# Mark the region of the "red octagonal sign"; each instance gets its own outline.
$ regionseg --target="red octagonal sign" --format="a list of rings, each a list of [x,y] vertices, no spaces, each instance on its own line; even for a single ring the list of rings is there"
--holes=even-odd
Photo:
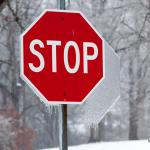
[[[82,103],[100,82],[104,76],[104,72],[103,43],[103,39],[99,35],[92,25],[88,22],[84,15],[80,12],[64,11],[55,11],[45,10],[41,15],[22,35],[21,43],[22,47],[21,56],[21,75],[22,79],[26,82],[43,101],[49,103],[57,103],[61,104],[66,103]]]

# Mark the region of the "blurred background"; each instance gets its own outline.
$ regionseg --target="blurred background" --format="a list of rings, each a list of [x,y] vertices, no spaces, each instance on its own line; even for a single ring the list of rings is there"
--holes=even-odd
[[[150,135],[150,69],[150,0],[66,0],[66,9],[71,10],[81,10],[105,39],[112,47],[120,57],[121,65],[120,76],[121,98],[97,125],[85,125],[80,117],[76,117],[78,112],[78,105],[69,110],[68,131],[69,141],[69,145],[75,145],[105,141],[114,141],[131,140],[148,139]],[[39,100],[39,99],[31,90],[20,78],[20,71],[19,67],[20,61],[19,57],[20,51],[19,43],[21,33],[31,24],[44,9],[58,9],[58,0],[0,0],[0,150],[32,150],[41,149],[49,147],[58,147],[58,106],[50,106],[48,107]]]

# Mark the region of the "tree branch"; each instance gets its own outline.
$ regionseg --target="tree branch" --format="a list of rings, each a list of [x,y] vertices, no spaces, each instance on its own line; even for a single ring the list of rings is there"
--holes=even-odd
[[[6,0],[0,0],[0,13],[2,11],[6,4]]]
[[[7,5],[13,16],[18,26],[20,27],[21,31],[24,31],[25,29],[22,25],[20,21],[20,19],[17,14],[11,6],[10,2],[8,1],[10,0],[7,0]]]

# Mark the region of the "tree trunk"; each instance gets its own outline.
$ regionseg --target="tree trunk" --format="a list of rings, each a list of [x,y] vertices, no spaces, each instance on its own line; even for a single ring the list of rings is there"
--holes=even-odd
[[[89,143],[98,142],[104,140],[105,132],[105,130],[104,119],[102,120],[101,121],[97,126],[93,127],[92,125],[90,128],[90,135],[88,143],[89,141]]]
[[[130,114],[129,123],[129,139],[132,140],[137,140],[138,138],[138,121],[137,108],[135,103],[131,101],[129,103],[129,116]]]
[[[134,69],[134,63],[135,63],[133,59],[131,59],[129,64],[129,68],[130,82],[129,97],[129,140],[137,140],[138,138],[138,113],[137,102],[134,94],[135,80],[134,72],[133,67]]]
[[[98,141],[104,141],[105,139],[105,123],[104,125],[105,121],[105,118],[103,118],[103,120],[99,123],[98,128],[98,138],[97,136]]]
[[[96,142],[96,140],[94,136],[94,129],[95,129],[92,125],[90,128],[90,135],[88,143],[92,143]]]

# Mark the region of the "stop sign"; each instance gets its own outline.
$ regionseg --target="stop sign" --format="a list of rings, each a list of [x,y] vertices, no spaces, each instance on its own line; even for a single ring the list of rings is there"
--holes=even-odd
[[[26,82],[43,101],[47,103],[57,103],[61,104],[74,103],[81,103],[87,99],[87,97],[102,80],[104,76],[104,71],[103,44],[103,40],[91,24],[87,20],[84,15],[80,12],[64,11],[53,11],[45,10],[40,16],[22,35],[21,42],[22,47],[21,56],[21,75],[22,79]]]

